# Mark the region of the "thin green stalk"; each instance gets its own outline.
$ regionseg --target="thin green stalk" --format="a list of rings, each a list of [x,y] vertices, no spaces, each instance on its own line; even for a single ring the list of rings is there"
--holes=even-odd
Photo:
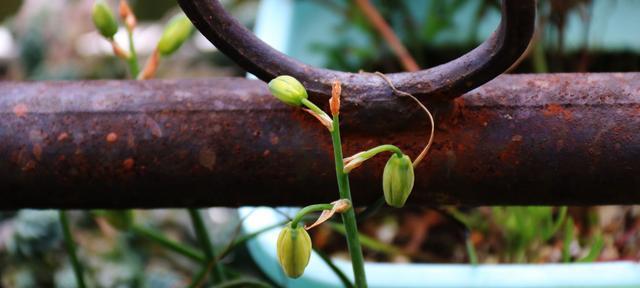
[[[222,268],[222,267],[218,261],[216,261],[214,249],[211,242],[210,237],[205,226],[204,222],[199,210],[190,208],[188,210],[197,238],[204,253],[207,263],[213,263],[214,268],[212,272],[214,276],[213,282],[217,284],[225,280],[224,274]]]
[[[571,253],[570,248],[574,238],[574,223],[572,218],[568,217],[565,223],[565,233],[563,241],[562,258],[562,262],[567,263],[571,262]]]
[[[139,66],[137,54],[133,37],[133,32],[132,30],[127,28],[127,32],[129,41],[129,45],[130,55],[127,61],[131,75],[132,79],[136,79],[139,73]]]
[[[359,239],[355,213],[353,207],[342,213],[342,218],[346,231],[346,237],[349,251],[352,263],[356,287],[361,288],[367,287],[366,277],[364,267],[364,259]],[[352,201],[349,183],[348,174],[344,173],[344,167],[339,124],[339,115],[333,115],[333,130],[331,133],[334,155],[336,174],[340,196],[340,198]]]
[[[477,266],[479,262],[478,261],[477,254],[473,242],[469,236],[466,236],[465,239],[465,244],[467,252],[469,259],[470,264],[474,265],[472,266]]]
[[[330,210],[334,207],[333,206],[332,204],[313,204],[315,205],[310,205],[303,208],[297,213],[291,222],[291,228],[293,229],[297,228],[298,224],[306,214],[326,210]]]
[[[302,104],[314,112],[320,115],[326,115],[326,113],[316,105],[309,100],[307,99],[302,99],[301,102]]]
[[[168,249],[184,256],[191,259],[199,262],[203,264],[206,260],[205,256],[200,252],[195,249],[184,244],[179,243],[174,241],[167,238],[162,234],[152,229],[139,225],[134,225],[130,228],[133,232],[149,239],[156,242],[160,245]]]
[[[69,223],[66,211],[62,210],[59,210],[59,218],[63,231],[64,239],[67,251],[69,255],[75,276],[78,287],[82,288],[86,287],[83,276],[83,270],[76,253],[76,246],[71,232]]]

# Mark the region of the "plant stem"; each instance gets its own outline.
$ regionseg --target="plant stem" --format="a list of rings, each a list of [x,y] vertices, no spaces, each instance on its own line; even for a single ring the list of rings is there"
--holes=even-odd
[[[137,54],[134,43],[133,35],[133,31],[131,29],[127,28],[127,32],[129,41],[129,45],[130,55],[128,59],[127,60],[132,79],[136,79],[139,73],[139,66]]]
[[[76,246],[71,232],[69,223],[66,211],[62,210],[59,210],[59,218],[63,231],[64,239],[67,251],[69,255],[75,276],[78,287],[82,288],[86,287],[83,276],[82,266],[76,254]]]
[[[326,113],[316,105],[312,102],[307,99],[302,99],[301,102],[304,106],[308,108],[317,114],[322,115],[326,115]]]
[[[470,264],[474,265],[472,266],[477,266],[479,262],[478,261],[477,255],[473,241],[472,242],[471,237],[467,236],[465,238],[465,244]]]
[[[359,239],[355,213],[353,207],[342,213],[342,218],[346,231],[346,237],[354,274],[356,287],[363,288],[367,287],[364,265],[364,260]],[[331,133],[334,155],[336,174],[340,196],[341,199],[347,199],[353,203],[351,196],[349,183],[348,174],[344,173],[344,167],[340,133],[339,126],[339,116],[334,114],[333,121],[333,130]]]
[[[174,241],[165,237],[164,235],[153,229],[145,227],[141,225],[133,225],[131,228],[133,232],[156,242],[160,245],[166,248],[184,256],[193,260],[203,263],[207,260],[204,255],[195,249],[186,245]]]
[[[306,214],[325,210],[330,210],[334,207],[333,206],[332,204],[313,204],[315,205],[310,205],[303,208],[298,212],[292,220],[291,223],[291,228],[293,229],[297,228],[298,224]]]
[[[216,253],[214,251],[210,238],[199,210],[191,208],[188,210],[191,220],[193,226],[198,240],[203,251],[208,265],[212,263],[214,267],[213,272],[214,277],[213,281],[217,284],[225,280],[221,265],[215,258]]]
[[[382,152],[390,152],[395,153],[402,157],[403,153],[397,146],[396,146],[389,144],[385,144],[373,148],[366,151],[367,156],[370,156],[367,158],[370,158]]]

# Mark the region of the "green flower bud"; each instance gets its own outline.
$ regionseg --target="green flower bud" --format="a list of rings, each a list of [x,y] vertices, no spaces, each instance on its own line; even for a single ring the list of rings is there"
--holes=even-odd
[[[383,176],[383,186],[384,196],[387,204],[393,207],[403,207],[411,192],[414,184],[414,172],[412,163],[409,157],[405,155],[400,156],[395,152],[388,161],[384,169]]]
[[[281,101],[289,105],[294,106],[302,106],[302,100],[308,98],[307,92],[303,85],[296,79],[294,77],[286,75],[282,75],[277,77],[270,81],[268,85],[270,90],[273,95]]]
[[[111,40],[116,33],[118,29],[118,25],[114,16],[111,10],[107,4],[103,0],[99,0],[94,3],[92,14],[92,18],[95,26],[98,30],[101,35]]]
[[[175,52],[188,38],[191,34],[193,30],[193,26],[190,20],[183,14],[179,14],[174,17],[167,25],[158,43],[157,48],[158,52],[163,56],[168,56]]]
[[[288,277],[297,278],[302,275],[310,259],[311,249],[312,246],[310,237],[306,230],[300,225],[294,229],[291,226],[290,222],[280,233],[277,242],[277,253],[280,265]]]

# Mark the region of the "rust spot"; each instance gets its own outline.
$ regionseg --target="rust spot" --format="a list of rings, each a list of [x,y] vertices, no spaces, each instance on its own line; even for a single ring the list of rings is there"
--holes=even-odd
[[[23,171],[31,171],[35,169],[36,167],[36,162],[33,160],[29,160],[22,168]]]
[[[35,144],[32,150],[32,152],[35,158],[39,161],[41,160],[42,152],[42,146],[38,144]]]
[[[213,170],[216,160],[216,155],[215,151],[205,147],[200,150],[199,155],[199,163],[204,167],[205,167],[210,170]]]
[[[67,140],[69,138],[69,134],[65,132],[63,132],[59,134],[57,138],[57,141],[61,142]]]
[[[548,116],[560,116],[564,118],[565,120],[569,120],[572,119],[572,113],[561,106],[562,105],[556,104],[548,104],[547,107],[543,111],[543,115]]]
[[[106,136],[106,140],[107,142],[112,143],[116,142],[118,139],[118,135],[116,133],[112,132],[110,133]]]
[[[510,141],[506,148],[502,151],[499,155],[500,160],[507,163],[515,164],[519,164],[519,160],[518,155],[520,148],[521,141]]]
[[[14,114],[18,117],[25,117],[28,112],[28,107],[24,104],[21,103],[14,106],[13,110]]]
[[[134,134],[130,132],[128,135],[127,140],[127,146],[130,148],[135,148],[135,138]]]
[[[147,117],[145,125],[149,128],[152,135],[153,136],[157,138],[159,138],[163,136],[163,133],[161,128],[159,124],[153,119],[149,117]]]
[[[270,137],[270,143],[273,145],[277,145],[279,142],[279,137],[277,135],[273,134],[271,134]]]
[[[122,164],[124,170],[128,171],[132,169],[135,163],[135,162],[132,158],[128,158],[124,160]]]

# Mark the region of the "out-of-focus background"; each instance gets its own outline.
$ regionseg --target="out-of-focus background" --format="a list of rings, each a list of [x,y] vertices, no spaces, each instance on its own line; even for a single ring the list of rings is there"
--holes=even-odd
[[[474,244],[480,263],[532,263],[627,260],[639,261],[640,257],[640,208],[633,206],[605,206],[601,207],[570,207],[565,215],[561,207],[444,207],[439,210],[423,208],[383,209],[360,226],[366,236],[365,255],[368,261],[390,262],[469,263],[466,242]],[[127,65],[112,55],[110,44],[98,34],[91,19],[92,0],[2,0],[0,7],[0,81],[108,79],[126,79]],[[640,1],[622,0],[539,0],[538,32],[527,56],[511,73],[637,71],[640,67],[640,31],[636,22],[640,15]],[[227,0],[222,2],[233,15],[250,28],[254,26],[259,5],[286,5],[294,15],[286,27],[274,27],[287,30],[286,53],[311,64],[346,71],[402,71],[402,67],[387,43],[354,2],[339,0]],[[190,283],[197,265],[134,234],[118,231],[89,211],[73,211],[71,216],[80,256],[94,285],[98,287],[182,287]],[[394,29],[420,67],[427,68],[446,62],[472,49],[492,32],[500,18],[498,1],[414,1],[381,0],[372,2]],[[0,212],[0,285],[4,287],[74,287],[73,274],[63,246],[57,215],[54,211],[21,210]],[[218,51],[197,31],[176,54],[162,60],[157,78],[176,78],[244,76],[245,72]],[[174,0],[131,0],[131,5],[139,20],[134,36],[136,48],[143,61],[151,54],[168,20],[179,11]],[[182,210],[136,210],[136,221],[152,225],[172,239],[197,245],[186,212]],[[210,209],[208,225],[216,245],[222,247],[238,237],[240,221],[233,209]],[[314,247],[337,257],[347,258],[344,240],[333,225],[324,225],[312,232]],[[255,265],[248,251],[240,246],[222,260],[236,271],[269,281]],[[129,45],[123,25],[114,39],[124,47]],[[275,14],[259,21],[276,21],[281,15]],[[116,12],[117,1],[107,1]]]

